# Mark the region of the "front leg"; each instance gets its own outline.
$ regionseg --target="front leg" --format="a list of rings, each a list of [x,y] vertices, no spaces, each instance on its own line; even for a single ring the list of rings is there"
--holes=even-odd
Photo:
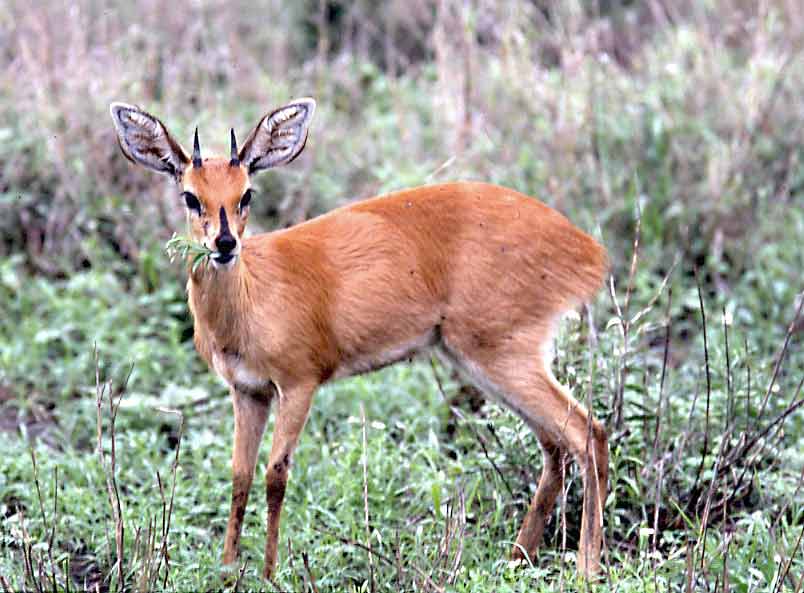
[[[271,393],[251,393],[247,394],[232,388],[231,394],[234,411],[234,442],[232,460],[232,491],[231,508],[226,532],[223,563],[230,564],[237,560],[243,520],[256,465],[259,449],[269,412]]]
[[[285,493],[291,459],[307,417],[317,383],[299,383],[281,390],[275,416],[275,426],[270,456],[266,474],[267,526],[263,575],[267,580],[272,576],[276,563],[281,509]]]

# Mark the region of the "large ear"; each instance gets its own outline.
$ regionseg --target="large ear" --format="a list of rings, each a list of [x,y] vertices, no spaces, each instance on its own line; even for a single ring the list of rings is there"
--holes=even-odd
[[[116,129],[121,150],[128,159],[158,172],[168,174],[178,179],[190,160],[181,145],[173,139],[162,122],[154,116],[131,105],[115,102],[110,105],[110,111]]]
[[[239,161],[247,167],[250,173],[291,162],[300,154],[305,145],[309,126],[316,107],[315,101],[310,98],[301,98],[293,101],[263,117],[245,141],[239,154]]]

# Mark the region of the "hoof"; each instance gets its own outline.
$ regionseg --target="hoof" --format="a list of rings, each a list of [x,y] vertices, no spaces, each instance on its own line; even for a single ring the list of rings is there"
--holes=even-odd
[[[599,561],[584,556],[580,552],[577,556],[577,574],[586,580],[593,581],[600,579],[602,575]]]
[[[229,586],[233,585],[236,581],[238,577],[240,572],[240,568],[236,562],[231,563],[222,565],[220,572],[220,578],[225,586]]]
[[[510,559],[508,563],[508,567],[526,567],[532,565],[532,561],[527,554],[521,545],[515,544],[512,549],[510,555]]]
[[[269,581],[273,578],[274,574],[274,567],[267,564],[266,564],[263,569],[262,576],[264,580],[268,580]]]

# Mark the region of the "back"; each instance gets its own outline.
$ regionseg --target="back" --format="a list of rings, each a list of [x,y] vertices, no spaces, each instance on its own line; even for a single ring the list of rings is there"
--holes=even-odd
[[[446,299],[470,298],[483,300],[488,306],[493,303],[513,305],[519,301],[531,307],[537,301],[541,307],[564,310],[592,298],[601,285],[608,267],[608,260],[604,248],[557,211],[535,199],[510,189],[484,183],[459,182],[415,188],[358,203],[344,209],[353,212],[370,213],[378,217],[400,237],[398,248],[410,251],[429,284]]]
[[[604,248],[555,210],[514,190],[483,183],[450,183],[411,189],[351,204],[291,228],[247,240],[243,257],[254,262],[256,253],[265,266],[266,286],[274,286],[285,305],[272,307],[293,318],[292,326],[312,324],[328,328],[327,334],[338,337],[330,342],[329,357],[336,377],[380,367],[429,346],[437,338],[432,332],[454,330],[482,337],[489,344],[498,342],[518,327],[542,327],[536,340],[547,339],[555,318],[593,296],[601,284],[608,265]],[[298,306],[313,294],[319,294],[314,310]],[[362,361],[363,352],[385,353]]]

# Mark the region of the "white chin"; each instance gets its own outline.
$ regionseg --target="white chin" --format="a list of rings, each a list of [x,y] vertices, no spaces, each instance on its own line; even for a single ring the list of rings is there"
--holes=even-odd
[[[212,265],[215,269],[229,269],[233,267],[237,259],[238,255],[232,255],[227,259],[224,258],[220,259],[214,255],[209,259],[211,259]]]

